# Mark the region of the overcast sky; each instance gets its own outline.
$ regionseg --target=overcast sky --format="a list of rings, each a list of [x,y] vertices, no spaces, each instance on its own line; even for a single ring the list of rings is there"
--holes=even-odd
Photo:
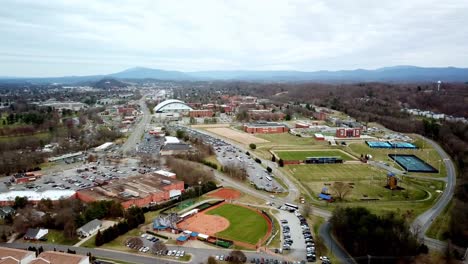
[[[370,0],[366,1],[350,0],[261,1],[249,0],[209,1],[103,0],[46,1],[34,0],[2,0],[0,7],[0,76],[48,76],[106,74],[137,66],[186,71],[211,70],[294,70],[310,71],[365,68],[369,69],[397,65],[438,66],[468,67],[468,0]]]

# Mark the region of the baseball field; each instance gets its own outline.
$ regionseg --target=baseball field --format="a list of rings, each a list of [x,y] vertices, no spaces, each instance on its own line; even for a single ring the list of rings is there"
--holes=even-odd
[[[219,237],[231,240],[243,242],[250,244],[256,244],[260,241],[262,241],[268,236],[271,231],[271,224],[261,214],[261,212],[257,212],[253,209],[231,204],[224,204],[214,209],[207,211],[205,214],[219,216],[228,220],[229,224],[228,228],[217,233]]]

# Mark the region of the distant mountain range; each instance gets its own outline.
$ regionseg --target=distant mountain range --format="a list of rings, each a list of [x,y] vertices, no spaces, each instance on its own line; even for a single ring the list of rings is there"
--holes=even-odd
[[[239,80],[254,81],[299,82],[311,81],[322,82],[434,82],[440,80],[444,82],[468,82],[468,68],[442,67],[437,68],[433,67],[398,66],[369,70],[361,69],[351,70],[329,71],[315,71],[311,72],[297,71],[202,71],[192,72],[170,71],[139,67],[132,68],[119,72],[106,75],[78,76],[53,77],[45,78],[28,78],[0,77],[0,82],[10,82],[51,83],[70,84],[101,80],[105,78],[112,78],[124,80],[132,80],[150,79],[163,80],[186,81],[215,80]]]

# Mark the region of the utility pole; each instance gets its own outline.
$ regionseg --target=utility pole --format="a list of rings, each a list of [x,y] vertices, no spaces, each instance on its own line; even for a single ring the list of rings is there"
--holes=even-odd
[[[371,262],[371,255],[367,255],[368,257],[368,264],[372,263]]]

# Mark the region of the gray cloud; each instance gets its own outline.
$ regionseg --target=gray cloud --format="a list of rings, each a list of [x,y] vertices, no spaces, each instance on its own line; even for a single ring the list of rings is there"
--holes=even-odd
[[[468,1],[405,0],[379,1],[372,0],[350,1],[317,0],[311,1],[254,1],[250,0],[230,1],[157,1],[147,0],[129,1],[81,0],[63,1],[5,0],[0,7],[0,76],[43,76],[109,73],[129,67],[140,66],[179,70],[282,69],[305,70],[370,68],[406,64],[425,66],[452,66],[465,67],[468,60],[468,16]]]

